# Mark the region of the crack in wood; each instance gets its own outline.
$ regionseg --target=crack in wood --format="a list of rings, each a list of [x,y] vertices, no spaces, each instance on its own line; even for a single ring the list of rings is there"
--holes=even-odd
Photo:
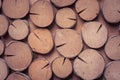
[[[41,14],[35,13],[30,13],[30,15],[39,15]]]
[[[120,42],[118,46],[119,48],[120,46]]]
[[[120,10],[117,10],[118,13],[120,13]]]
[[[63,46],[67,43],[63,43],[63,44],[55,46],[58,48]]]
[[[102,24],[101,24],[98,29],[96,33],[98,33],[101,28],[102,28]]]
[[[84,8],[84,9],[78,12],[78,14],[80,14],[86,10],[88,8]]]
[[[62,65],[64,65],[64,64],[66,60],[66,58],[64,58],[63,61]]]
[[[12,57],[16,55],[14,55],[4,55],[7,57]]]
[[[23,24],[24,22],[27,27],[28,25],[24,20],[23,22]]]
[[[46,65],[41,68],[42,69],[47,68],[45,67],[49,66],[49,63],[46,64]]]
[[[85,63],[88,63],[86,61],[79,57],[78,58],[79,60]]]
[[[70,20],[76,21],[76,19],[72,18],[67,18]]]
[[[11,25],[16,29],[16,26],[12,23]]]
[[[33,32],[36,37],[41,41],[41,40],[38,35],[34,32]]]
[[[15,0],[15,6],[17,4],[17,0]]]

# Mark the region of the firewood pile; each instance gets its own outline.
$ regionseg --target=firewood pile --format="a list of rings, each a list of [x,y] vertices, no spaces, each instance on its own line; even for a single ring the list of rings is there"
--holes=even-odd
[[[0,80],[119,80],[120,78],[120,0],[0,0]]]

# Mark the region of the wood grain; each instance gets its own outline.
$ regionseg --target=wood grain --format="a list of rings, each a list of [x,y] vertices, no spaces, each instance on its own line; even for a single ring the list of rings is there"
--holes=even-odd
[[[30,65],[28,70],[29,74],[29,76],[30,76],[32,80],[48,80],[52,77],[52,73],[50,65],[48,61],[43,59],[38,59],[34,61],[33,61],[31,65]]]
[[[86,79],[87,80],[115,80],[119,79],[119,74],[120,72],[118,67],[114,67],[111,69],[106,70],[110,66],[110,64],[114,62],[119,61],[119,40],[118,36],[120,35],[119,22],[119,0],[1,0],[0,21],[0,39],[4,45],[4,46],[0,43],[1,52],[0,57],[8,68],[9,73],[5,74],[4,73],[0,74],[0,80],[7,80],[12,75],[11,79],[22,80],[36,80],[80,80]],[[23,36],[28,35],[24,38],[18,39],[14,39],[10,33],[15,31],[15,37],[22,37],[17,34],[18,33]],[[91,47],[93,51],[86,53],[85,51],[91,49]],[[18,29],[13,29],[9,33],[9,29],[14,27]],[[3,66],[0,65],[1,68],[0,73],[3,69]],[[119,66],[119,62],[114,65],[115,66]],[[85,34],[84,37],[82,33],[87,34],[85,39]],[[71,71],[71,65],[74,70]],[[115,35],[118,37],[111,38]],[[25,32],[20,31],[25,29]],[[26,44],[21,46],[21,43]],[[26,49],[25,45],[29,46]],[[18,40],[14,42],[13,40]],[[27,29],[24,28],[27,26]],[[16,25],[16,21],[18,21],[17,23]],[[53,67],[53,63],[55,64]]]
[[[82,36],[84,41],[89,47],[94,48],[99,48],[103,46],[107,40],[108,34],[108,32],[106,28],[103,24],[99,22],[93,22],[95,21],[91,22],[88,22],[84,23],[83,27],[82,28]]]
[[[52,70],[54,74],[60,78],[65,78],[69,76],[72,72],[72,64],[69,59],[68,59],[64,57],[59,57],[55,59],[52,63]]]
[[[39,0],[34,4],[33,4],[30,10],[30,18],[33,23],[39,27],[46,27],[50,25],[53,21],[54,17],[53,9],[51,3],[49,1],[45,0]]]
[[[22,40],[26,38],[29,32],[28,22],[26,20],[22,20],[18,19],[19,20],[14,20],[9,27],[8,32],[10,36],[10,37],[16,40]]]
[[[78,0],[75,5],[75,8],[80,17],[81,18],[86,21],[90,21],[94,19],[98,16],[100,10],[98,1],[96,0]]]
[[[29,0],[4,0],[3,3],[2,8],[5,15],[11,18],[13,18],[17,19],[18,18],[22,18],[26,16],[26,15],[29,11],[30,6],[29,5]]]
[[[64,7],[72,5],[76,0],[51,0],[51,1],[55,6],[60,7]]]
[[[81,34],[78,34],[75,30],[69,29],[59,29],[56,31],[55,40],[55,44],[58,52],[65,57],[69,58],[73,58],[77,56],[81,51],[83,46],[82,41]]]
[[[0,15],[0,36],[1,36],[5,35],[8,29],[9,24],[8,20],[4,15]]]
[[[5,49],[5,59],[8,65],[12,70],[17,71],[22,71],[26,69],[30,64],[32,60],[32,52],[30,48],[26,43],[18,41],[12,41],[11,43],[10,41]]]
[[[5,45],[3,41],[1,39],[0,41],[0,55],[2,55],[4,51],[5,47]]]
[[[8,68],[6,63],[5,60],[4,61],[1,57],[0,59],[0,70],[1,68],[0,73],[0,80],[5,80],[6,76],[7,78],[8,72]]]
[[[19,72],[14,72],[12,73],[8,76],[6,80],[31,80],[26,74]]]
[[[32,31],[28,37],[28,42],[33,51],[41,54],[46,54],[50,52],[52,50],[53,46],[53,41],[51,33],[48,29],[35,29],[33,32]]]
[[[76,15],[74,11],[70,8],[61,8],[63,9],[59,9],[56,14],[56,22],[58,25],[59,26],[62,28],[70,28],[74,27],[74,26],[76,23]]]
[[[102,10],[105,20],[109,22],[110,23],[116,23],[120,22],[120,7],[119,3],[120,5],[120,0],[106,0],[103,2],[102,9]]]
[[[77,75],[83,79],[86,80],[92,80],[97,78],[101,76],[105,66],[105,63],[103,57],[95,50],[91,49],[87,49],[85,50],[79,54],[79,55],[74,61],[73,67],[76,74]]]
[[[119,73],[120,75],[120,68],[119,70],[120,65],[120,61],[113,61],[109,63],[108,64],[105,70],[104,75],[105,79],[108,80],[119,80],[120,76]]]
[[[110,59],[115,60],[119,60],[120,58],[120,53],[119,55],[120,51],[120,35],[113,35],[115,36],[111,36],[108,40],[107,44],[105,46],[105,50],[106,54]]]

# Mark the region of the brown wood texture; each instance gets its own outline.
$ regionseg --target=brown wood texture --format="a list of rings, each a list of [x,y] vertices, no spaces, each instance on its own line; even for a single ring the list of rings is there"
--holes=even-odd
[[[30,10],[30,18],[32,22],[36,25],[40,27],[45,27],[49,26],[52,22],[54,18],[54,15],[52,6],[50,2],[46,0],[37,0],[39,1],[35,2],[35,4],[33,4]]]
[[[6,46],[5,53],[5,59],[7,63],[10,68],[16,71],[22,71],[26,69],[28,67],[32,60],[32,52],[29,46],[25,43],[17,41],[13,41],[7,44],[9,45]]]
[[[105,46],[105,51],[107,56],[111,59],[115,60],[119,60],[120,58],[120,53],[119,55],[120,51],[120,46],[119,48],[120,44],[119,45],[120,41],[120,35],[113,35],[115,36],[111,36],[108,40],[107,44]]]
[[[27,21],[25,20],[14,20],[9,27],[8,32],[11,37],[12,38],[16,40],[21,40],[26,38],[29,32],[29,28],[28,27],[29,25]]]
[[[0,59],[0,80],[14,79],[17,80],[75,80],[81,80],[85,79],[92,80],[90,79],[101,80],[119,80],[119,72],[120,74],[119,67],[120,63],[119,60],[120,38],[119,39],[120,34],[119,21],[120,23],[119,14],[119,0],[1,0],[0,21],[0,39],[3,43],[0,43],[0,52],[1,50]],[[65,29],[67,24],[69,29]],[[63,21],[61,24],[59,20]],[[118,37],[112,37],[116,35]],[[21,38],[18,34],[22,36]]]
[[[9,72],[8,73],[8,68],[6,62],[6,61],[1,58],[0,59],[0,70],[1,68],[0,73],[0,80],[4,80],[7,76]]]
[[[7,16],[11,18],[16,18],[14,19],[18,18],[22,18],[26,16],[26,15],[29,11],[29,0],[3,0],[3,4],[2,7],[3,11],[5,14]]]
[[[84,20],[89,21],[95,19],[98,15],[100,10],[98,1],[96,0],[78,0],[75,5],[75,8],[81,19],[82,18]]]
[[[0,42],[0,55],[2,55],[4,51],[5,45],[3,41],[1,39]]]
[[[9,23],[7,19],[4,15],[0,15],[0,36],[6,35],[4,34],[6,33],[8,29]]]
[[[76,0],[51,0],[51,1],[55,6],[60,7],[64,7],[72,5]]]
[[[87,49],[85,50],[81,53],[79,55],[75,60],[73,66],[74,70],[77,76],[78,75],[80,77],[82,77],[82,79],[87,80],[92,80],[100,77],[101,76],[105,66],[105,63],[103,57],[96,51],[91,49]]]
[[[56,31],[55,40],[55,44],[58,52],[65,57],[69,58],[73,58],[77,56],[81,51],[83,47],[82,38],[81,39],[81,34],[78,34],[75,30],[69,29],[59,29],[57,30]]]
[[[76,15],[74,11],[70,8],[63,8],[59,10],[58,10],[56,14],[56,22],[58,25],[59,26],[62,28],[70,28],[74,27],[74,26],[76,23]]]
[[[107,21],[111,23],[118,23],[120,20],[120,7],[119,3],[120,5],[120,0],[113,0],[115,1],[111,0],[105,0],[102,7],[102,11],[104,16],[106,20]],[[114,16],[113,17],[113,15],[114,15]]]
[[[15,73],[11,73],[6,80],[31,80],[30,77],[29,77],[25,74],[18,72],[13,72]]]
[[[48,61],[43,59],[38,59],[33,62],[32,63],[29,68],[29,70],[28,68],[29,74],[32,80],[48,80],[52,77],[52,73],[50,65]]]
[[[33,33],[32,31],[28,37],[28,42],[31,47],[33,51],[41,54],[46,54],[50,52],[52,50],[53,46],[53,41],[51,33],[48,29],[37,29],[33,31]]]
[[[71,61],[67,58],[63,57],[59,57],[57,58],[52,62],[52,66],[51,66],[54,73],[54,74],[60,78],[64,78],[63,79],[69,76],[72,72],[72,65]]]
[[[103,46],[107,40],[108,34],[107,28],[101,23],[99,22],[88,22],[84,23],[84,24],[82,28],[82,36],[84,41],[89,47],[94,48],[99,48]]]
[[[120,75],[120,68],[119,70],[120,65],[120,61],[113,61],[107,65],[104,75],[105,75],[106,80],[119,80],[120,77],[119,73]]]

